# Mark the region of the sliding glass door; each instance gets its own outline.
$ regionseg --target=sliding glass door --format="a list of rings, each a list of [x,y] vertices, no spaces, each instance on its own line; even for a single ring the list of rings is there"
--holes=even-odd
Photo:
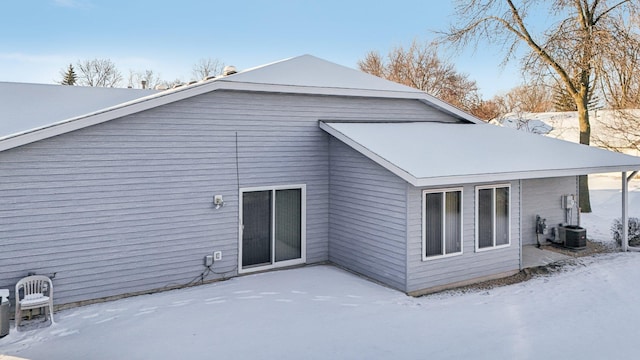
[[[245,271],[253,271],[275,267],[291,265],[304,262],[305,238],[305,186],[292,186],[290,187],[254,188],[241,190],[242,205],[241,210],[240,272]]]

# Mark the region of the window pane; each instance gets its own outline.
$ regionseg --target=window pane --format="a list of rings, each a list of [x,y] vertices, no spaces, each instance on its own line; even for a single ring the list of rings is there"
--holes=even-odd
[[[493,189],[480,189],[478,192],[478,217],[477,221],[478,231],[478,244],[479,248],[489,247],[493,246],[493,211],[492,207],[493,199]]]
[[[290,189],[288,190],[277,190],[275,198],[275,261],[281,261],[302,258],[301,245],[301,189]]]
[[[442,193],[429,193],[425,195],[425,229],[426,247],[425,251],[427,256],[443,255],[442,242],[442,216],[443,198]]]
[[[447,254],[459,252],[461,251],[461,191],[455,191],[446,193],[445,230],[445,240],[446,252]]]
[[[496,188],[495,193],[496,199],[495,197],[496,205],[495,203],[496,213],[495,219],[496,223],[496,245],[504,245],[509,243],[509,188],[506,187],[502,188]]]
[[[257,191],[255,192],[245,192],[242,197],[243,201],[242,267],[246,267],[254,265],[259,265],[271,263],[271,220],[272,222],[271,211],[272,206],[271,199],[271,191]]]

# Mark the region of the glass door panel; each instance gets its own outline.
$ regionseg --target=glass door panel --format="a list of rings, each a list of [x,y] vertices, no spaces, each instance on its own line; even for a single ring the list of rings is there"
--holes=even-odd
[[[243,205],[242,259],[242,267],[271,264],[272,242],[272,191],[268,190],[262,191],[246,192],[242,194]]]
[[[302,253],[301,244],[301,189],[289,189],[285,190],[275,190],[275,262],[301,258]]]

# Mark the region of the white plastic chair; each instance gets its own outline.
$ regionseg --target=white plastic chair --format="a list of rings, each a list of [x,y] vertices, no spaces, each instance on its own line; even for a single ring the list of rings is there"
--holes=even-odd
[[[15,295],[16,304],[15,325],[17,330],[22,318],[22,310],[34,309],[39,308],[44,308],[45,322],[47,318],[47,310],[52,324],[55,324],[53,317],[53,285],[51,279],[45,276],[39,275],[34,275],[23,278],[16,284]],[[21,289],[23,295],[21,296]]]

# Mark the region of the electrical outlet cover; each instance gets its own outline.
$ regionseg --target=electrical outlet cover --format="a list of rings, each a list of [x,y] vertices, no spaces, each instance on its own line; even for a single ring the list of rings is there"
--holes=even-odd
[[[222,252],[220,251],[216,251],[215,253],[214,251],[213,258],[214,256],[214,261],[218,261],[222,260]]]

